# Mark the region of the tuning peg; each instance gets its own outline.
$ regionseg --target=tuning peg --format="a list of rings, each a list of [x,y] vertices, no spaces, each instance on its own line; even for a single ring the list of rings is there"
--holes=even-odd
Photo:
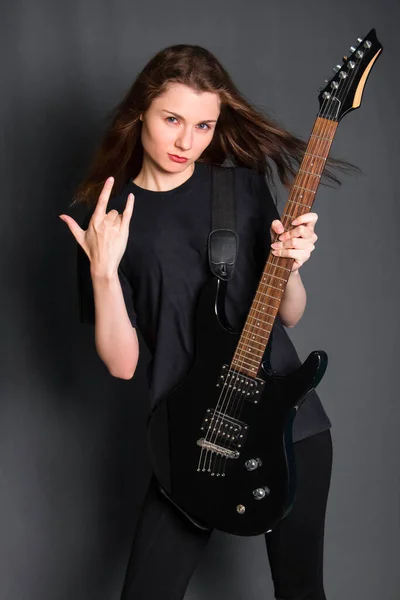
[[[362,38],[357,37],[359,38],[357,38],[358,43],[362,42]]]
[[[351,46],[350,49],[350,50],[352,53],[357,49],[353,46]]]
[[[341,69],[341,65],[335,65],[337,66],[333,67],[333,71],[336,73]]]

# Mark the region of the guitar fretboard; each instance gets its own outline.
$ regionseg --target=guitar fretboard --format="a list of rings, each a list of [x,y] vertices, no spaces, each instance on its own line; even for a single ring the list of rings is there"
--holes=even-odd
[[[270,252],[239,341],[231,363],[231,368],[248,376],[257,376],[269,338],[291,271],[294,259],[274,256]],[[286,232],[293,229],[292,220],[299,216],[310,211],[314,200],[337,127],[339,122],[319,117],[315,122],[303,159],[291,188],[288,200],[280,219]]]

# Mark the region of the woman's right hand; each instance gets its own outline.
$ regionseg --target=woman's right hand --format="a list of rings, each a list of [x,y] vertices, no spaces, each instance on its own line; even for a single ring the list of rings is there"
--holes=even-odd
[[[91,264],[91,273],[102,276],[111,277],[117,273],[118,267],[126,248],[129,235],[129,227],[134,205],[134,195],[129,193],[125,209],[121,215],[114,209],[106,213],[107,206],[114,181],[112,177],[107,179],[100,194],[94,211],[88,224],[87,230],[82,229],[74,219],[68,215],[63,214],[59,216],[68,226],[75,238],[87,255]]]

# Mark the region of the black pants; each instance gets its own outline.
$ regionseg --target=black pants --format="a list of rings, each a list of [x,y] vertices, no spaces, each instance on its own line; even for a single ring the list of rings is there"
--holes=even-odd
[[[297,472],[297,490],[295,503],[290,512],[271,533],[265,535],[266,545],[276,599],[295,600],[326,600],[323,585],[323,552],[325,513],[330,483],[332,463],[332,442],[330,429],[294,443]],[[159,493],[154,477],[152,479],[144,503],[133,543],[122,593],[121,600],[182,600],[191,575],[209,538],[211,532],[205,532],[195,527]]]

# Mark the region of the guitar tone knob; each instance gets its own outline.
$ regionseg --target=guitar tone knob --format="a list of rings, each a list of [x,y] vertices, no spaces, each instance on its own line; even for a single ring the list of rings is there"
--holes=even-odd
[[[259,500],[263,499],[266,495],[267,494],[271,493],[270,492],[269,488],[265,487],[261,488],[260,486],[260,488],[256,488],[253,492],[253,495],[255,499]]]
[[[256,469],[259,465],[258,460],[253,458],[251,459],[250,459],[245,462],[245,466],[248,471],[252,471]]]

